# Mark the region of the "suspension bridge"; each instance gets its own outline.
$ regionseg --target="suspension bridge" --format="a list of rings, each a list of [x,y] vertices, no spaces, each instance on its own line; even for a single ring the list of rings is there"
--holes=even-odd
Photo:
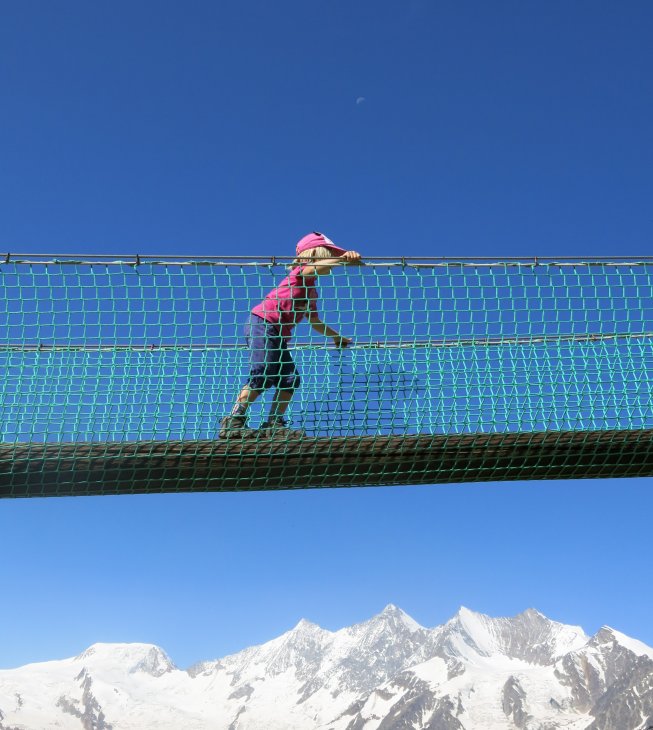
[[[303,436],[282,439],[262,430],[249,439],[218,439],[219,425],[247,376],[249,352],[241,331],[253,306],[287,274],[289,261],[281,257],[208,257],[40,255],[7,254],[0,264],[0,360],[4,374],[0,400],[0,497],[277,489],[514,480],[648,476],[653,474],[653,258],[367,259],[365,267],[338,267],[317,281],[321,318],[353,341],[349,349],[337,349],[303,323],[297,327],[290,347],[302,380],[288,413]],[[250,410],[254,428],[263,420],[267,402],[262,398]]]

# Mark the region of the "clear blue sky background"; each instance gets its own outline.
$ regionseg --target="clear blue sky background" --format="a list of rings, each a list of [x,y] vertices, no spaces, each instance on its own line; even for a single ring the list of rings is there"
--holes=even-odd
[[[651,2],[470,2],[303,0],[227,2],[15,2],[0,7],[0,250],[16,252],[87,253],[288,254],[301,234],[315,228],[368,255],[648,255],[653,228],[653,48],[650,42]],[[590,633],[606,623],[653,645],[653,586],[650,541],[653,483],[645,480],[406,487],[265,494],[184,495],[4,501],[0,504],[0,667],[73,655],[95,641],[157,642],[181,667],[275,637],[304,616],[331,630],[367,618],[393,601],[427,626],[447,620],[461,604],[494,615],[512,615],[532,605],[559,621],[581,624]]]

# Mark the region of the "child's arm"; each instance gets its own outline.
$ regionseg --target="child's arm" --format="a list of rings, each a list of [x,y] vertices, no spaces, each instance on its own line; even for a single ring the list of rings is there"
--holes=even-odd
[[[352,343],[351,339],[342,336],[336,331],[321,321],[318,312],[309,312],[308,320],[312,327],[320,334],[332,338],[336,347],[341,348],[345,348]]]
[[[347,251],[339,257],[330,259],[322,259],[314,264],[308,265],[302,267],[302,273],[307,276],[324,275],[329,274],[333,266],[340,265],[362,265],[361,254],[355,251]]]

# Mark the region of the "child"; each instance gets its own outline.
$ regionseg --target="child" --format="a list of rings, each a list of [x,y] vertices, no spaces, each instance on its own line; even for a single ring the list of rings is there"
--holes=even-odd
[[[260,427],[271,435],[300,436],[304,432],[288,428],[284,415],[294,394],[301,382],[288,347],[293,329],[305,316],[316,331],[325,336],[332,338],[336,347],[345,348],[352,342],[321,321],[317,308],[316,276],[329,274],[334,265],[361,264],[361,257],[359,253],[342,249],[321,233],[314,232],[303,237],[297,244],[295,264],[290,273],[275,289],[268,293],[263,301],[252,309],[249,322],[245,330],[250,353],[250,372],[247,384],[242,389],[230,415],[222,418],[219,438],[245,438],[255,435],[255,431],[247,426],[247,409],[267,388],[276,388],[268,419]]]

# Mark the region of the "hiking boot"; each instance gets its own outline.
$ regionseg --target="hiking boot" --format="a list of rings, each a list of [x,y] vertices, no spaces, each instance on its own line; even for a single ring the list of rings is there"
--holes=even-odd
[[[283,418],[278,416],[267,419],[268,420],[261,424],[260,429],[267,437],[296,438],[302,438],[306,436],[304,429],[294,429],[289,427],[286,420]]]
[[[231,415],[223,418],[220,423],[219,439],[240,439],[253,437],[256,433],[254,429],[247,427],[247,417],[243,415]]]

